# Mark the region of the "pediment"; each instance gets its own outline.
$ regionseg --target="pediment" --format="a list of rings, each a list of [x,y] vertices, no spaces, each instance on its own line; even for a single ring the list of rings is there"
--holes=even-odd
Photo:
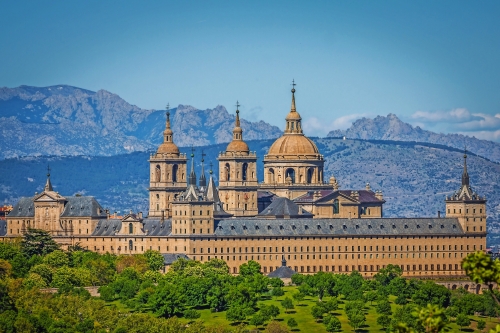
[[[124,216],[122,220],[122,222],[142,222],[142,219],[138,218],[135,214],[129,214],[125,216]]]
[[[36,196],[35,195],[34,201],[37,202],[57,202],[59,199],[54,195],[44,192],[40,194]]]
[[[344,194],[338,191],[336,191],[318,200],[317,202],[323,204],[333,204],[333,203],[335,199],[339,199],[339,202],[341,202],[358,203],[358,201],[352,197]]]

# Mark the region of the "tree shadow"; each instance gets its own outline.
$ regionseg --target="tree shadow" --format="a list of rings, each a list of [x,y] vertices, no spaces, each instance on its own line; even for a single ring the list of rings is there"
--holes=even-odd
[[[467,332],[474,332],[474,329],[470,328],[464,328],[460,331]]]
[[[288,310],[288,311],[284,313],[286,314],[294,314],[297,312],[294,310]]]
[[[306,304],[296,304],[296,306],[305,307],[309,305]]]

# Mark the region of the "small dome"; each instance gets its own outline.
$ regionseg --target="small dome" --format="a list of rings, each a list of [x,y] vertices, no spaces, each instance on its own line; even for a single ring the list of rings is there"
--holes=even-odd
[[[318,155],[319,151],[317,147],[313,141],[303,135],[284,135],[275,141],[269,150],[268,155]]]
[[[172,142],[163,142],[158,148],[157,153],[170,154],[178,154],[180,153],[178,147]]]
[[[244,141],[240,140],[232,140],[228,145],[226,149],[227,152],[238,152],[249,153],[249,148],[247,144]]]
[[[290,111],[286,118],[286,120],[301,120],[301,118],[300,114],[296,111],[292,110],[293,111]]]

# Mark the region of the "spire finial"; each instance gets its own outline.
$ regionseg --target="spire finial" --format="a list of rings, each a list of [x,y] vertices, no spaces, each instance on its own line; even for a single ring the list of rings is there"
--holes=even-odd
[[[51,169],[50,170],[50,166],[48,163],[47,168],[47,177],[50,177],[50,173]]]
[[[292,81],[292,88],[291,93],[292,91],[292,97],[291,112],[296,112],[295,99],[294,95],[295,91],[296,91],[294,87],[296,86],[295,81],[294,83],[294,78]]]
[[[205,187],[206,185],[206,180],[204,168],[204,157],[207,155],[203,152],[205,151],[203,149],[201,152],[201,173],[199,181],[199,186],[201,187]]]
[[[236,106],[237,110],[236,108],[236,116],[235,123],[235,127],[240,127],[239,109],[239,106],[241,106],[237,100]]]
[[[47,179],[46,184],[44,188],[44,191],[53,191],[53,188],[50,179],[50,166],[48,163],[47,168]]]
[[[166,110],[167,123],[166,126],[169,130],[170,128],[170,118],[169,103],[167,103]]]
[[[465,145],[464,150],[464,164],[462,178],[462,185],[470,186],[469,185],[469,177],[467,169],[467,165],[466,161],[467,157],[467,148]]]
[[[213,172],[212,167],[213,167],[213,163],[211,162],[209,163],[210,169],[209,168],[209,173],[211,176]]]
[[[191,185],[195,185],[196,187],[196,176],[194,166],[194,154],[195,150],[194,147],[191,147],[191,170],[189,178],[189,184]]]

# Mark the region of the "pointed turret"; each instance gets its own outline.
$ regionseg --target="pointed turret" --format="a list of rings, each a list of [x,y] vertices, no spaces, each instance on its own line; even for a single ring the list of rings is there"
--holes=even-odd
[[[228,145],[226,149],[227,152],[237,152],[245,154],[249,154],[249,148],[247,144],[243,141],[242,134],[242,129],[240,125],[239,110],[239,104],[237,101],[236,107],[237,107],[236,111],[235,126],[233,130],[233,139]]]
[[[210,174],[209,179],[209,180],[206,192],[206,196],[208,200],[216,202],[220,202],[219,194],[214,181],[212,173],[212,169],[210,169],[209,174]]]
[[[189,181],[188,185],[191,185],[196,186],[197,181],[196,180],[196,175],[194,167],[194,149],[192,149],[191,158],[191,169],[189,177]]]
[[[47,173],[47,177],[46,186],[45,184],[44,190],[45,192],[52,191],[53,191],[53,189],[50,179],[50,167],[48,164],[47,171],[48,171]]]
[[[204,156],[206,156],[203,151],[202,152],[201,157],[202,155],[201,164],[201,174],[199,180],[199,184],[200,188],[204,189],[206,186],[207,185],[206,180],[204,168]]]
[[[466,161],[467,157],[466,151],[465,150],[464,157],[464,165],[462,177],[462,185],[469,186],[469,177],[467,169],[467,165]]]

